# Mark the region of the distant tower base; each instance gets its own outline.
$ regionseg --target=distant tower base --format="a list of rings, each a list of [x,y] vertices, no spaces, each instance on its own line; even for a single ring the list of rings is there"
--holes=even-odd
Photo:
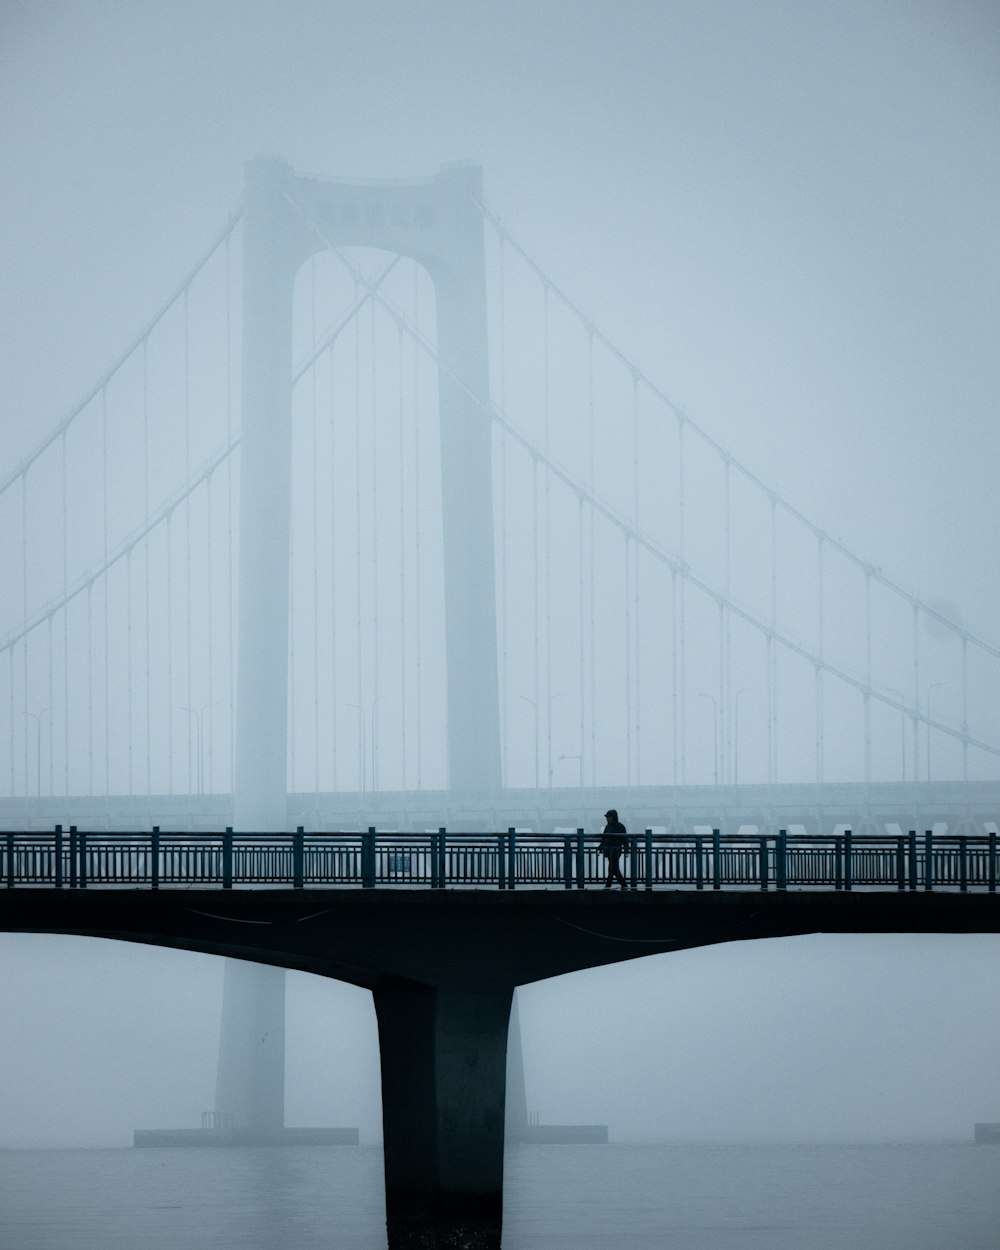
[[[134,1147],[229,1146],[358,1146],[360,1133],[357,1127],[287,1128],[284,1123],[285,1045],[285,970],[236,959],[226,959],[216,1091],[216,1110],[203,1113],[201,1128],[134,1129]]]
[[[510,1144],[606,1144],[608,1140],[608,1126],[603,1124],[573,1124],[565,1125],[540,1123],[528,1112],[517,995],[516,990],[513,997],[508,1034],[505,1133],[505,1141]]]

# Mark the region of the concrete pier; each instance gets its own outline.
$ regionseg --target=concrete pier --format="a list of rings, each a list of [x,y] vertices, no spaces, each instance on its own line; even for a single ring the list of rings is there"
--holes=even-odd
[[[0,893],[0,931],[77,933],[214,953],[330,976],[372,990],[377,1010],[381,1052],[389,1250],[442,1247],[500,1250],[506,1038],[512,991],[521,984],[588,967],[713,943],[819,932],[1000,932],[1000,909],[993,893],[855,891],[666,890],[654,892],[309,889],[190,890],[88,889],[9,889]]]

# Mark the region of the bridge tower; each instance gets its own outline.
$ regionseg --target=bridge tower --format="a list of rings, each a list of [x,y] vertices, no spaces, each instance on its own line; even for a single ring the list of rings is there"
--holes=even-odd
[[[234,824],[238,830],[277,831],[287,829],[287,776],[293,292],[296,273],[312,253],[333,246],[374,246],[411,257],[425,268],[433,280],[436,298],[442,510],[449,787],[453,793],[494,793],[500,788],[500,758],[486,294],[480,168],[470,164],[448,166],[430,179],[387,185],[320,181],[298,177],[282,160],[259,158],[247,164],[244,197],[241,468],[237,683],[235,742]],[[226,969],[217,1104],[235,1125],[272,1130],[283,1124],[284,973],[262,967],[253,977],[230,960]]]
[[[241,478],[234,821],[238,829],[283,830],[287,822],[288,609],[291,467],[292,292],[296,273],[309,254],[333,246],[372,246],[413,257],[431,274],[436,294],[439,385],[449,788],[454,792],[496,793],[500,784],[499,705],[497,674],[488,352],[480,168],[466,164],[447,167],[431,179],[391,185],[327,182],[297,177],[283,161],[259,158],[247,164],[244,209]]]

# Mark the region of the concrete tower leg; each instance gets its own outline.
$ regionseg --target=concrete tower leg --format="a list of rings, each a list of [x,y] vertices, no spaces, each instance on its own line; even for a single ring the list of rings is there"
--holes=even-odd
[[[238,830],[282,831],[287,825],[287,711],[291,442],[292,294],[298,254],[286,191],[292,173],[282,161],[254,160],[247,165],[244,198],[242,382],[238,636],[234,808],[234,823]]]
[[[506,1050],[511,988],[473,989],[439,988],[407,982],[397,982],[375,989],[381,1059],[388,1250],[425,1250],[432,1247],[466,1247],[470,1250],[499,1250],[501,1238]]]
[[[477,203],[482,197],[482,174],[478,166],[462,165],[444,169],[436,178],[448,216],[449,258],[434,274],[437,308],[437,346],[440,360],[439,393],[449,769],[449,786],[454,792],[496,793],[501,785],[492,488],[492,425],[489,409],[488,345],[482,212]]]
[[[221,1128],[265,1135],[279,1132],[284,1127],[285,969],[263,966],[236,959],[226,959],[216,1092],[216,1108]]]

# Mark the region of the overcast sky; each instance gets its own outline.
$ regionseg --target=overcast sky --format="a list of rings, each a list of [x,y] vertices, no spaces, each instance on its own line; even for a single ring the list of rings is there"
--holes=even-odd
[[[243,161],[263,151],[319,176],[417,177],[466,156],[484,165],[489,204],[546,267],[679,404],[792,501],[914,591],[956,603],[967,622],[995,637],[1000,354],[998,349],[1000,22],[996,5],[968,0],[865,3],[528,2],[480,3],[5,3],[0,4],[0,469],[5,471],[76,401],[176,283],[239,199]],[[1000,1119],[1000,1098],[990,1046],[998,1028],[994,938],[817,939],[686,953],[530,989],[523,1004],[530,1099],[545,1118],[606,1118],[619,1135],[778,1135],[965,1134],[974,1119]],[[4,935],[0,948],[8,1005],[2,1039],[6,1144],[39,1140],[119,1139],[137,1118],[197,1117],[211,1092],[220,975],[211,960]],[[161,1064],[155,1098],[124,1101],[95,1077],[122,1036],[137,1037],[146,1020],[145,1044],[184,1053],[185,1103],[168,1091]],[[348,1017],[357,1091],[372,1077],[371,1006],[344,990],[330,1008],[305,987],[290,992],[302,1052],[317,1047],[318,1022]],[[601,1058],[628,1050],[655,1095],[645,1099],[623,1072],[621,1095],[600,1104]],[[316,1095],[325,1067],[304,1056],[314,1093],[289,1095],[291,1123]],[[376,1131],[358,1097],[321,1107]],[[43,1048],[51,1064],[31,1082],[11,1079]],[[139,1010],[152,968],[162,989],[156,1010]]]

